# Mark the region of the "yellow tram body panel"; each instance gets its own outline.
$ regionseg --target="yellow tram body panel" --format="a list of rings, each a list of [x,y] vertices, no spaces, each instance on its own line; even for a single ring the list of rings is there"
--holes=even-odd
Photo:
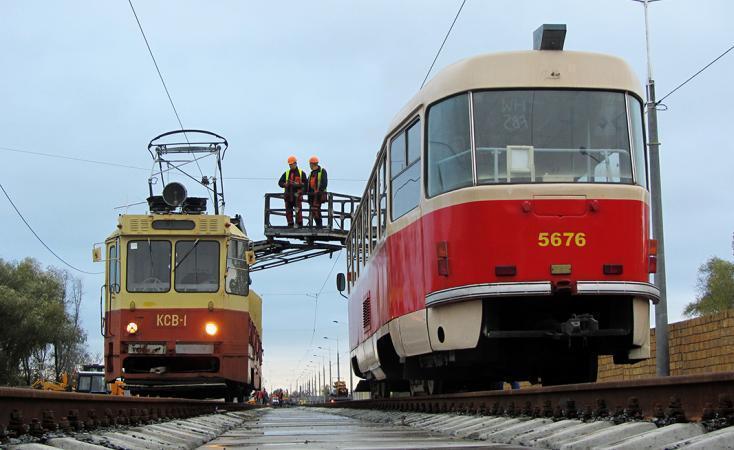
[[[260,367],[262,359],[262,298],[249,288],[249,266],[255,262],[247,236],[226,215],[171,214],[119,215],[117,228],[105,241],[106,278],[103,327],[108,378],[121,377],[134,385],[197,385],[227,382],[228,392],[245,392],[238,388],[232,391],[233,382],[251,389],[260,387]],[[146,358],[150,358],[150,366],[160,365],[165,373],[148,373]],[[207,335],[203,329],[212,322],[219,330]],[[205,367],[198,363],[205,357],[209,361]]]
[[[227,251],[227,242],[232,239],[248,239],[239,228],[231,224],[229,216],[220,215],[192,215],[182,216],[178,214],[158,215],[120,215],[117,230],[106,239],[106,251],[107,255],[106,276],[109,281],[114,261],[110,256],[110,248],[116,244],[119,248],[126,248],[131,241],[146,240],[167,240],[174,247],[177,242],[195,239],[219,242],[219,253],[220,273],[224,273],[221,267],[226,267]],[[127,251],[119,253],[119,290],[108,297],[107,310],[130,309],[133,302],[132,308],[143,309],[172,308],[199,308],[211,301],[213,308],[248,312],[260,333],[262,330],[262,300],[256,293],[251,291],[244,297],[227,294],[224,283],[220,283],[217,292],[188,292],[183,295],[172,287],[166,292],[129,292],[121,286],[127,286],[127,271],[121,269],[127,267]],[[191,228],[183,229],[162,229],[158,224],[174,224],[187,224]],[[253,252],[247,251],[248,265],[255,261]],[[169,284],[175,284],[175,273],[173,273]]]

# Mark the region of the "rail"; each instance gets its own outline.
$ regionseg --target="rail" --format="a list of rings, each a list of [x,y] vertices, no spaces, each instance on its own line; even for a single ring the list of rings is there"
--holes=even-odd
[[[4,435],[15,437],[29,433],[36,435],[59,429],[76,431],[114,425],[135,425],[149,423],[165,418],[184,418],[227,410],[239,410],[252,408],[257,406],[240,403],[224,403],[220,401],[196,400],[172,398],[151,398],[118,396],[69,392],[42,391],[33,389],[0,387],[0,437]]]
[[[660,424],[694,421],[715,421],[721,419],[731,419],[733,409],[734,389],[734,372],[681,376],[545,387],[535,387],[505,391],[489,391],[367,400],[355,400],[315,406],[343,408],[374,409],[436,413],[455,412],[472,414],[589,419],[607,417],[616,420],[636,420],[648,418]]]

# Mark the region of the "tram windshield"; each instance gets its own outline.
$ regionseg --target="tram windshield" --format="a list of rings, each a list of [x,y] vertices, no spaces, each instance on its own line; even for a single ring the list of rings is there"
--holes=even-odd
[[[166,292],[170,290],[171,259],[171,243],[167,241],[134,240],[129,242],[127,248],[127,275],[126,284],[128,292]]]
[[[641,104],[635,97],[619,92],[580,90],[519,90],[499,91],[493,90],[455,96],[433,105],[429,111],[428,138],[428,190],[430,196],[473,184],[471,153],[470,122],[473,122],[476,179],[479,184],[514,183],[613,183],[646,185],[645,151],[643,141]]]
[[[208,241],[197,240],[193,241],[176,241],[176,262],[174,267],[175,289],[179,292],[217,292],[219,288],[219,243],[215,241]]]

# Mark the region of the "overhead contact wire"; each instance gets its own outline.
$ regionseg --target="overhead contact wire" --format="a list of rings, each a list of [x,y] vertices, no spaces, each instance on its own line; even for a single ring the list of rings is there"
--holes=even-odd
[[[102,161],[82,158],[73,156],[52,154],[9,147],[0,146],[0,150],[37,156],[81,162],[100,165],[146,171],[150,171],[150,169],[142,167],[107,161]],[[272,181],[272,177],[225,177],[226,180],[251,181]],[[366,179],[350,178],[330,178],[331,181],[360,182],[366,182]],[[189,164],[195,161],[184,161],[180,164],[172,166],[163,170],[164,173],[172,171]],[[212,156],[208,154],[194,159],[197,161]]]
[[[308,354],[313,348],[313,341],[317,327],[318,309],[318,300],[335,267],[341,255],[342,251],[340,250],[337,254],[334,262],[321,287],[315,296],[314,315],[314,319],[313,323],[312,334],[309,345],[304,355],[304,356]],[[296,367],[300,367],[304,359],[303,356],[296,366]]]
[[[455,24],[467,0],[463,0],[461,5],[456,14],[453,21],[446,34],[440,47],[437,52],[431,65],[428,70],[424,79],[420,87],[423,88],[428,78],[430,73],[436,62]]]
[[[141,23],[131,0],[127,0],[130,6],[140,31],[153,62],[160,80],[163,86],[177,120],[182,131],[185,130],[181,119],[168,88],[161,72]],[[195,161],[203,180],[204,175],[197,158]],[[208,193],[213,202],[218,202],[218,199],[214,199],[209,188]],[[187,134],[184,131],[184,136],[188,144],[190,144]]]
[[[671,91],[665,95],[659,100],[656,101],[656,104],[660,104],[664,99],[668,97],[686,84],[692,80],[708,68],[732,50],[734,49],[734,45],[730,47],[716,58],[702,68],[682,83],[680,84]]]
[[[36,232],[17,207],[7,192],[4,188],[0,182],[0,188],[10,203],[13,208],[26,226],[41,244],[54,256],[60,261],[67,266],[72,269],[78,272],[86,274],[95,275],[105,273],[103,272],[91,272],[80,269],[72,265],[50,248]]]
[[[140,21],[133,5],[132,0],[128,0],[130,6],[148,50],[165,91],[173,110],[181,129],[184,129],[182,122],[163,77],[148,41]]]

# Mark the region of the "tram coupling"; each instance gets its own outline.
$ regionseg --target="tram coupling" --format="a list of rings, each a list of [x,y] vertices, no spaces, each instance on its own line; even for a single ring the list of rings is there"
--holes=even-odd
[[[582,314],[578,315],[574,314],[571,318],[561,324],[561,332],[568,336],[581,336],[593,334],[599,331],[599,322],[590,314]]]

